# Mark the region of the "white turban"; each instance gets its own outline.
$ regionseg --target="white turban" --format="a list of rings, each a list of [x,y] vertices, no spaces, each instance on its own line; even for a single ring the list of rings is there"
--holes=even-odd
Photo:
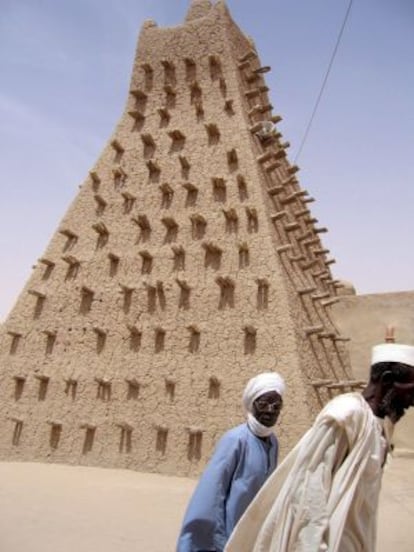
[[[414,346],[401,344],[389,343],[385,343],[372,347],[371,365],[381,362],[397,362],[409,365],[414,367]]]
[[[262,373],[249,380],[244,391],[242,401],[247,414],[247,422],[252,432],[259,437],[264,437],[269,436],[272,432],[272,427],[265,426],[259,423],[253,415],[253,404],[256,399],[267,392],[275,391],[282,397],[285,390],[285,384],[283,379],[277,372],[269,372],[267,373]]]
[[[252,412],[253,402],[260,396],[271,391],[275,391],[282,397],[285,390],[285,384],[283,379],[277,372],[269,372],[265,373],[262,373],[249,380],[243,394],[243,406],[247,412]]]

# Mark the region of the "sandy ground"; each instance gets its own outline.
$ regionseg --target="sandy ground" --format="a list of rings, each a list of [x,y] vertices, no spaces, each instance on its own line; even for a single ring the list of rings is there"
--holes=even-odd
[[[173,552],[177,535],[184,510],[195,484],[195,480],[138,473],[130,471],[27,463],[0,463],[0,552]],[[384,476],[380,512],[378,552],[413,552],[414,545],[414,459],[394,458]]]

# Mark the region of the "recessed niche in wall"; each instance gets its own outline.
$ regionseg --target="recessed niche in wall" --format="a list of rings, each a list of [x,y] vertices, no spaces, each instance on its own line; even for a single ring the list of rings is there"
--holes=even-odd
[[[218,144],[220,140],[220,133],[219,129],[217,125],[213,123],[210,123],[205,125],[206,130],[208,139],[208,144],[211,145],[209,146]]]
[[[138,238],[138,242],[145,242],[149,240],[151,235],[151,227],[148,219],[146,215],[139,215],[135,218],[134,216],[132,219],[138,226],[140,231]]]
[[[146,163],[146,164],[148,171],[148,175],[151,182],[158,182],[160,177],[161,171],[160,167],[159,167],[158,163],[150,159]]]
[[[156,149],[156,145],[154,140],[151,134],[147,133],[141,135],[141,139],[143,144],[143,155],[145,159],[149,159],[153,157],[154,154]]]
[[[144,113],[146,108],[148,97],[146,93],[139,89],[134,89],[130,91],[130,93],[134,99],[134,105],[135,109],[136,109],[142,113]]]
[[[65,387],[64,391],[66,395],[74,400],[76,397],[78,386],[78,381],[76,378],[70,377],[65,380]]]
[[[177,222],[171,217],[165,217],[161,219],[161,221],[166,229],[166,233],[164,239],[164,243],[170,243],[174,241],[176,241],[178,233],[179,228]]]
[[[112,278],[113,277],[117,274],[119,267],[120,261],[120,257],[114,253],[110,252],[109,254],[108,252],[109,268],[109,274]]]
[[[79,312],[82,314],[86,314],[86,313],[90,312],[92,305],[94,297],[94,291],[89,288],[85,286],[83,286],[81,290],[81,299]]]
[[[177,92],[175,88],[171,85],[167,83],[164,87],[165,97],[165,106],[170,109],[174,108],[176,104],[176,100]]]
[[[170,84],[171,86],[175,86],[176,84],[176,73],[174,64],[171,61],[164,59],[160,61],[162,65],[164,70],[164,84],[166,85]]]
[[[213,55],[209,55],[209,61],[210,79],[214,81],[220,79],[221,76],[222,78],[222,69],[220,60],[217,56]]]
[[[225,111],[227,115],[231,116],[234,115],[234,100],[232,99],[227,99],[224,103],[224,111]]]
[[[132,449],[132,432],[133,428],[132,425],[126,422],[122,422],[117,424],[120,429],[120,433],[119,452],[122,453],[130,453]]]
[[[96,425],[87,423],[83,423],[80,427],[85,430],[84,439],[82,450],[82,454],[86,454],[91,451],[92,451],[95,437],[96,433]]]
[[[256,348],[256,343],[257,329],[252,326],[249,325],[244,327],[244,354],[252,354],[255,352]]]
[[[187,82],[191,82],[195,80],[196,76],[196,64],[192,58],[186,58],[184,59],[185,67],[185,78]]]
[[[198,327],[194,325],[192,325],[187,328],[188,329],[190,334],[189,338],[189,342],[188,349],[190,353],[196,353],[199,351],[200,345],[201,336],[200,331]]]
[[[107,338],[107,332],[101,328],[94,326],[93,330],[96,336],[96,350],[97,354],[101,353],[105,347]]]
[[[237,181],[239,197],[240,201],[244,201],[249,198],[248,197],[248,191],[246,182],[243,176],[242,175],[238,175],[237,177]]]
[[[169,132],[168,133],[168,134],[171,139],[170,153],[171,152],[175,152],[180,151],[184,148],[185,142],[185,136],[180,130],[176,129]]]
[[[50,377],[46,375],[37,374],[36,373],[34,377],[38,380],[39,384],[38,389],[38,400],[43,402],[46,398]]]
[[[107,243],[109,238],[109,232],[106,226],[103,222],[99,222],[92,225],[93,230],[97,233],[97,237],[96,248],[97,249],[103,248]]]
[[[130,333],[129,338],[129,346],[130,350],[135,352],[139,351],[141,347],[142,337],[142,333],[139,329],[132,325],[129,329]]]
[[[152,89],[153,85],[153,81],[154,73],[153,69],[150,64],[146,63],[145,63],[141,65],[141,67],[144,73],[144,84],[145,90],[149,91]]]
[[[44,332],[46,341],[45,346],[45,354],[48,355],[52,354],[55,344],[57,335],[56,331],[46,330],[42,331]]]
[[[239,245],[239,268],[242,269],[248,267],[250,263],[250,259],[249,250],[247,243],[243,243]]]
[[[163,208],[167,208],[171,207],[172,202],[174,194],[174,192],[171,186],[167,183],[163,183],[160,187],[161,195],[161,207]]]
[[[114,152],[114,158],[113,160],[116,164],[120,162],[124,153],[124,149],[121,145],[118,140],[113,140],[111,143],[111,147],[113,148]]]
[[[159,353],[165,349],[165,343],[166,331],[162,328],[156,328],[155,331],[155,343],[154,347],[155,353]]]
[[[129,313],[129,312],[131,308],[133,293],[135,289],[135,288],[127,286],[123,284],[120,284],[121,291],[123,299],[122,303],[122,307],[125,314]]]
[[[208,398],[212,399],[216,399],[219,398],[220,394],[220,380],[215,376],[211,376],[209,379],[209,383]]]
[[[32,295],[36,298],[35,303],[33,315],[34,320],[35,319],[39,318],[44,308],[44,306],[46,299],[46,295],[42,292],[41,292],[37,290],[31,289],[27,292]]]
[[[201,102],[202,96],[202,90],[198,82],[194,80],[191,84],[190,89],[190,103],[194,106],[197,102]]]
[[[258,230],[258,217],[256,208],[248,207],[246,207],[247,227],[247,231],[250,233],[256,233]]]
[[[188,179],[190,170],[191,166],[190,163],[186,157],[182,155],[178,156],[181,168],[181,174],[184,179]]]
[[[168,126],[169,123],[171,119],[171,115],[169,111],[166,107],[162,107],[157,110],[160,117],[160,127],[162,128]]]
[[[190,216],[191,224],[191,231],[193,239],[202,239],[205,234],[207,226],[207,222],[204,217],[200,214],[194,214]]]
[[[181,279],[177,279],[176,281],[179,287],[179,298],[178,305],[179,309],[188,310],[190,307],[190,300],[191,288],[187,281]]]
[[[257,310],[264,310],[268,308],[269,294],[269,282],[265,279],[257,279]]]
[[[230,171],[232,172],[238,169],[238,157],[237,153],[235,149],[233,149],[227,152],[227,163]]]
[[[157,280],[156,285],[156,289],[158,302],[161,309],[161,310],[165,310],[166,306],[166,300],[164,287],[162,282]]]
[[[67,268],[65,276],[65,280],[75,280],[78,275],[80,268],[80,261],[76,256],[72,255],[65,255],[61,257],[63,258],[62,259],[66,264],[67,262]]]
[[[223,97],[226,97],[227,93],[227,85],[225,80],[224,77],[220,77],[219,82],[219,86],[221,93]]]
[[[72,231],[68,229],[62,229],[58,232],[66,238],[66,240],[63,247],[63,251],[66,251],[72,249],[77,242],[78,240],[78,236]]]
[[[143,250],[139,252],[139,254],[142,260],[141,265],[141,273],[143,274],[147,274],[151,273],[153,265],[153,257],[149,252],[148,250]]]
[[[218,202],[224,203],[226,201],[227,195],[226,183],[225,183],[224,179],[220,178],[212,178],[213,195],[213,199]]]
[[[61,437],[62,431],[62,423],[59,421],[47,421],[50,426],[49,444],[52,449],[56,449],[58,448]]]
[[[22,335],[21,333],[10,331],[7,332],[11,338],[10,345],[9,354],[14,355],[18,350],[21,341]]]
[[[14,425],[13,427],[12,444],[14,446],[18,446],[20,443],[21,436],[23,427],[23,419],[14,417],[11,418],[11,419]]]
[[[105,378],[100,378],[96,377],[95,380],[97,384],[97,393],[96,397],[104,401],[109,401],[111,398],[112,389],[112,385],[110,380]]]
[[[222,309],[227,307],[232,308],[234,307],[235,299],[235,284],[233,280],[229,277],[218,277],[215,282],[219,285],[220,291],[220,295],[218,308]]]
[[[227,210],[223,210],[223,212],[225,220],[225,229],[226,233],[236,233],[238,232],[238,228],[239,222],[237,213],[235,209],[231,208]]]
[[[129,192],[125,191],[121,194],[123,198],[123,210],[124,214],[126,214],[130,213],[133,207],[136,200],[136,196],[135,196]]]
[[[147,307],[148,313],[152,314],[154,313],[156,309],[156,305],[157,291],[155,286],[146,284],[147,294]]]
[[[125,380],[127,383],[127,400],[137,400],[139,397],[141,386],[137,379],[135,378],[128,378]]]
[[[26,382],[26,376],[20,375],[15,375],[13,378],[15,383],[14,388],[14,398],[17,402],[20,399],[23,393],[25,384]]]
[[[128,110],[128,114],[133,120],[133,125],[132,130],[133,132],[137,132],[141,131],[145,123],[145,117],[143,113],[139,110],[137,109],[133,109],[129,111]]]
[[[188,428],[188,437],[187,458],[191,461],[196,460],[200,460],[202,451],[202,440],[203,434],[201,429],[195,428]]]
[[[156,432],[157,430],[156,439],[156,449],[159,453],[160,452],[163,456],[166,452],[168,436],[168,428],[165,426],[156,426]]]
[[[123,167],[118,167],[112,171],[113,175],[114,189],[118,189],[123,187],[125,183],[127,178],[127,174],[125,172],[122,168]]]
[[[183,247],[181,246],[172,246],[173,256],[173,270],[176,271],[184,270],[185,268],[185,251]]]
[[[195,110],[197,121],[200,121],[204,119],[204,109],[201,97],[200,99],[196,99],[193,103],[194,103]]]
[[[190,207],[196,205],[198,194],[198,188],[192,184],[188,182],[187,182],[183,184],[183,186],[187,192],[185,203],[185,207]]]
[[[168,397],[171,401],[173,401],[175,397],[176,383],[175,379],[166,376],[165,381],[165,392]]]
[[[213,243],[207,242],[208,243],[203,243],[203,247],[205,251],[205,255],[204,264],[205,268],[214,268],[212,269],[217,270],[220,268],[222,255],[223,252],[222,249]]]
[[[55,266],[55,262],[45,258],[40,258],[39,261],[44,267],[44,271],[42,275],[42,280],[48,280],[51,275]]]
[[[97,191],[99,189],[101,182],[101,180],[98,175],[95,171],[91,171],[89,174],[91,181],[93,191]]]

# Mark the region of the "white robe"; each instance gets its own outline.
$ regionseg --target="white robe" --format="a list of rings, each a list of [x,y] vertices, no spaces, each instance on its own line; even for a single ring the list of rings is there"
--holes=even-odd
[[[237,525],[228,542],[224,552],[375,552],[376,518],[384,455],[387,444],[383,436],[382,422],[374,416],[371,409],[359,393],[349,393],[337,397],[328,403],[318,416],[312,428],[308,431],[264,485]]]

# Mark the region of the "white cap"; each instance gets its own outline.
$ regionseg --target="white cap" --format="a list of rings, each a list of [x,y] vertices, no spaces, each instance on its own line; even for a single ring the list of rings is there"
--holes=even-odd
[[[277,392],[282,397],[285,390],[285,384],[283,378],[276,372],[269,372],[265,373],[262,373],[250,379],[245,388],[242,399],[244,407],[247,412],[251,412],[253,403],[258,397],[268,392],[273,391]]]
[[[409,365],[414,367],[414,346],[401,344],[390,343],[386,343],[375,346],[372,348],[371,365],[381,362],[397,362]]]

